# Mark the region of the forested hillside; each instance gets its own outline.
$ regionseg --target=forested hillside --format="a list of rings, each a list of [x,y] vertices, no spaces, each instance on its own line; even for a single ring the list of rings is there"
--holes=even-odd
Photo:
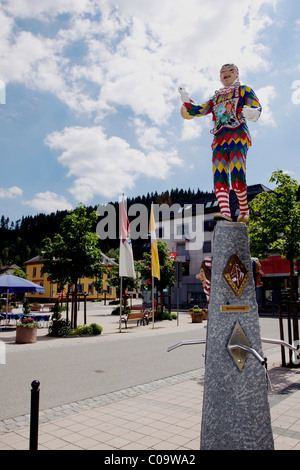
[[[0,223],[0,266],[2,266],[14,263],[22,267],[23,263],[29,259],[41,253],[43,246],[43,240],[47,237],[52,238],[54,234],[59,232],[59,226],[66,215],[68,211],[59,211],[49,214],[38,214],[34,216],[25,216],[21,219],[16,221],[11,221],[2,215]],[[198,190],[184,190],[176,188],[166,192],[159,194],[157,192],[145,195],[127,199],[127,208],[133,204],[143,204],[149,209],[152,202],[160,204],[165,203],[169,205],[182,202],[191,202],[203,195],[209,193]],[[117,248],[119,245],[119,240],[108,240],[104,242],[99,242],[101,250],[105,253],[111,248]],[[145,247],[145,241],[141,241],[135,244],[134,248],[137,252],[141,252]],[[90,211],[96,210],[97,206],[93,207],[91,206],[87,208]],[[119,202],[111,202],[117,207]]]

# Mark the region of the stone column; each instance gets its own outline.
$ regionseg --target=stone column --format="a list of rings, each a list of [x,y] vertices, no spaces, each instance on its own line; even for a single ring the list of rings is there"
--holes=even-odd
[[[218,221],[215,229],[212,256],[212,271],[206,351],[206,361],[201,436],[201,450],[273,450],[274,446],[272,433],[265,366],[261,364],[253,354],[241,349],[229,349],[228,345],[242,343],[256,351],[263,359],[259,321],[247,228],[246,224]]]

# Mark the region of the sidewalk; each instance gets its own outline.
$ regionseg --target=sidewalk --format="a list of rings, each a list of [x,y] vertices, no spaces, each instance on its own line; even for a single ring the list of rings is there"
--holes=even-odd
[[[175,450],[188,451],[199,450],[200,444],[201,416],[203,390],[204,368],[96,397],[41,411],[39,419],[39,450],[106,450],[110,451],[123,450]],[[269,395],[275,450],[300,450],[300,369],[280,368],[280,346],[268,351],[268,370],[271,386]],[[29,450],[29,422],[30,416],[26,415],[0,422],[0,450]],[[113,318],[101,308],[102,314],[90,314],[88,323],[95,322],[104,327],[101,341],[136,335],[143,335],[151,333],[152,325],[122,329],[122,334],[118,330],[118,317]],[[50,347],[62,342],[85,340],[82,338],[46,339],[47,329],[39,330],[39,341],[33,345],[15,345],[7,334],[7,349],[28,348]],[[163,322],[157,330],[152,331],[156,334],[177,329],[184,331],[196,326],[191,324],[189,316],[181,314],[179,327],[176,320]]]

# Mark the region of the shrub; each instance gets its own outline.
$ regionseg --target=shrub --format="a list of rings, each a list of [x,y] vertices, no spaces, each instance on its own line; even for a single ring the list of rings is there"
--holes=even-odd
[[[68,335],[72,334],[72,330],[71,326],[70,321],[69,321],[65,319],[62,319],[58,320],[53,320],[48,329],[48,332],[49,336],[59,336],[59,337]]]
[[[53,336],[58,337],[76,335],[99,335],[104,330],[101,326],[95,323],[88,325],[80,325],[73,329],[71,327],[71,323],[65,319],[61,319],[57,320],[54,319],[48,328],[48,332],[49,336]]]
[[[51,310],[53,313],[53,319],[60,320],[61,318],[61,312],[66,310],[66,308],[65,306],[61,306],[59,302],[59,299],[56,299],[55,305],[53,306]]]
[[[28,298],[26,298],[25,302],[23,304],[23,313],[27,314],[31,312],[31,308],[30,303]]]
[[[72,334],[75,335],[91,335],[93,330],[92,329],[90,326],[86,325],[80,325],[73,329]]]
[[[174,319],[177,319],[177,315],[168,311],[163,311],[160,315],[158,319],[161,320],[170,320],[170,321]]]
[[[160,306],[157,307],[157,311],[155,314],[155,319],[159,321],[164,320],[170,320],[177,319],[177,314],[172,313],[164,309],[162,311]]]
[[[93,323],[89,326],[91,326],[93,330],[93,334],[96,335],[102,334],[101,333],[103,330],[103,328],[99,325],[95,323]]]
[[[93,324],[87,325],[80,325],[75,328],[72,332],[73,335],[88,335],[101,334],[102,330],[103,330],[102,327],[94,323]]]
[[[130,306],[124,306],[126,307],[122,307],[122,314],[126,314],[130,313],[131,309]],[[120,306],[116,307],[116,308],[112,310],[111,315],[120,315]]]

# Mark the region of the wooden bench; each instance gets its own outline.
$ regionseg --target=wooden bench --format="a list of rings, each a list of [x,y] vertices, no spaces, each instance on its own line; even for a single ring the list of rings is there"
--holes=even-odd
[[[137,322],[137,326],[139,326],[139,324],[143,324],[144,326],[145,316],[145,309],[140,307],[139,309],[135,308],[129,313],[125,316],[122,316],[121,319],[122,322],[125,323],[125,328],[127,328],[127,323],[131,321],[135,321]]]
[[[136,306],[132,306],[130,307],[131,311],[143,311],[143,312],[145,311],[145,307],[141,305],[137,306],[136,304]]]

